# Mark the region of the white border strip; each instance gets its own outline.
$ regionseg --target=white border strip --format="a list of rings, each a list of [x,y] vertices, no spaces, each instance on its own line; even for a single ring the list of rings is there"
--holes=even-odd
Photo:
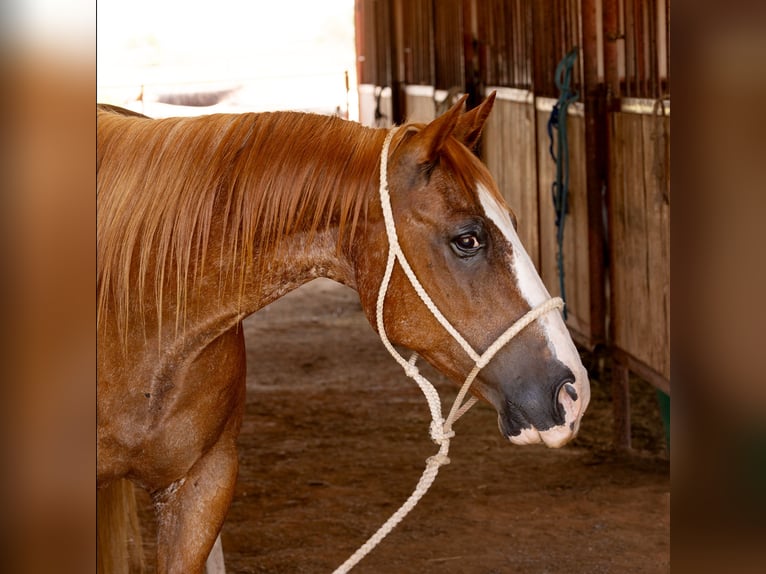
[[[405,85],[405,91],[406,95],[412,96],[416,96],[433,98],[435,90],[434,86],[420,85]]]
[[[485,96],[490,94],[492,92],[496,90],[497,94],[496,98],[513,102],[531,104],[534,102],[534,93],[530,90],[515,88],[500,86],[492,86],[485,89]]]
[[[538,97],[534,99],[536,108],[539,111],[551,112],[558,101],[556,98]],[[582,102],[574,102],[568,106],[568,114],[573,116],[584,117],[584,106]]]
[[[650,115],[659,115],[670,116],[670,99],[661,99],[663,100],[644,98],[622,98],[620,101],[620,112]]]
[[[358,84],[358,92],[362,95],[369,95],[374,96],[376,88],[377,89],[381,87],[376,85],[370,84]],[[391,88],[387,86],[382,88],[382,98],[391,97]]]

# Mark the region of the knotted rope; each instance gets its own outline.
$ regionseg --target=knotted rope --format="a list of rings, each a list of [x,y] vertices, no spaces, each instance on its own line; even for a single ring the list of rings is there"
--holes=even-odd
[[[388,133],[381,150],[380,184],[380,197],[389,245],[388,259],[377,297],[376,317],[378,332],[385,347],[410,378],[414,379],[426,398],[431,415],[430,437],[439,447],[438,452],[426,460],[426,466],[414,491],[399,509],[351,556],[335,570],[334,574],[347,573],[385,538],[416,505],[433,483],[441,466],[449,464],[450,460],[448,456],[451,438],[455,436],[452,426],[478,399],[471,397],[463,403],[470,386],[482,368],[487,365],[494,355],[525,327],[549,311],[563,308],[563,301],[559,298],[553,298],[532,309],[496,339],[494,343],[482,354],[478,354],[442,314],[420,283],[400,247],[393,216],[387,180],[388,151],[393,137],[398,128],[394,127]],[[459,391],[446,420],[442,416],[441,400],[433,384],[421,375],[416,365],[418,356],[415,352],[408,361],[396,350],[386,334],[383,318],[384,302],[394,267],[397,260],[419,297],[441,325],[445,328],[472,359],[475,364]]]

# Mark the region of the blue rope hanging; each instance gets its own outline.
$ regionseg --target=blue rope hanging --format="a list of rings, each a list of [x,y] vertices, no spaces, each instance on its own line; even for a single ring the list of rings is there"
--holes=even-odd
[[[560,93],[559,99],[552,109],[547,126],[548,135],[550,139],[549,152],[556,165],[556,178],[552,185],[552,195],[557,233],[557,265],[561,298],[566,304],[563,252],[564,230],[564,221],[568,206],[569,170],[569,157],[566,119],[569,105],[578,99],[579,93],[570,89],[573,66],[579,49],[575,47],[558,63],[555,73],[555,83]],[[554,129],[558,131],[557,146],[557,153],[554,153]],[[563,314],[565,321],[567,317],[567,307],[565,303]]]

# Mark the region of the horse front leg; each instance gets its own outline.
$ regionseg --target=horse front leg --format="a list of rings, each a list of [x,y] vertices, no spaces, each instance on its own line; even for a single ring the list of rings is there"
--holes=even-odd
[[[157,519],[157,561],[159,574],[202,574],[208,557],[219,533],[232,500],[238,471],[237,442],[245,407],[245,381],[246,373],[244,336],[240,325],[225,333],[198,355],[191,369],[187,372],[186,383],[190,388],[206,390],[194,395],[193,408],[186,416],[179,417],[179,426],[171,436],[182,437],[184,433],[197,433],[200,437],[218,434],[216,441],[193,464],[183,477],[153,494]],[[216,418],[226,412],[223,421]]]
[[[233,432],[224,432],[214,446],[196,462],[185,477],[163,490],[153,495],[158,523],[157,551],[158,561],[158,574],[202,574],[208,557],[218,535],[233,497],[238,467],[236,444],[237,429]]]

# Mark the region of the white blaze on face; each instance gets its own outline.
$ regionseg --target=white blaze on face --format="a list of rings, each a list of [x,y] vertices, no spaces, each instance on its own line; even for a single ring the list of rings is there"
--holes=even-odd
[[[573,401],[563,390],[559,400],[566,410],[565,424],[542,432],[539,437],[529,436],[537,432],[526,428],[519,437],[512,437],[512,442],[523,444],[538,442],[541,438],[548,446],[559,446],[571,436],[570,423],[575,423],[574,432],[578,429],[581,415],[587,406],[590,398],[590,391],[587,373],[562,318],[560,313],[551,311],[539,319],[551,350],[555,357],[570,369],[575,376],[574,386],[579,400]],[[477,188],[479,198],[486,215],[498,228],[512,246],[513,254],[511,269],[518,282],[519,290],[529,306],[533,308],[550,299],[551,297],[525,249],[514,227],[508,210],[497,201],[484,185],[478,183]]]

